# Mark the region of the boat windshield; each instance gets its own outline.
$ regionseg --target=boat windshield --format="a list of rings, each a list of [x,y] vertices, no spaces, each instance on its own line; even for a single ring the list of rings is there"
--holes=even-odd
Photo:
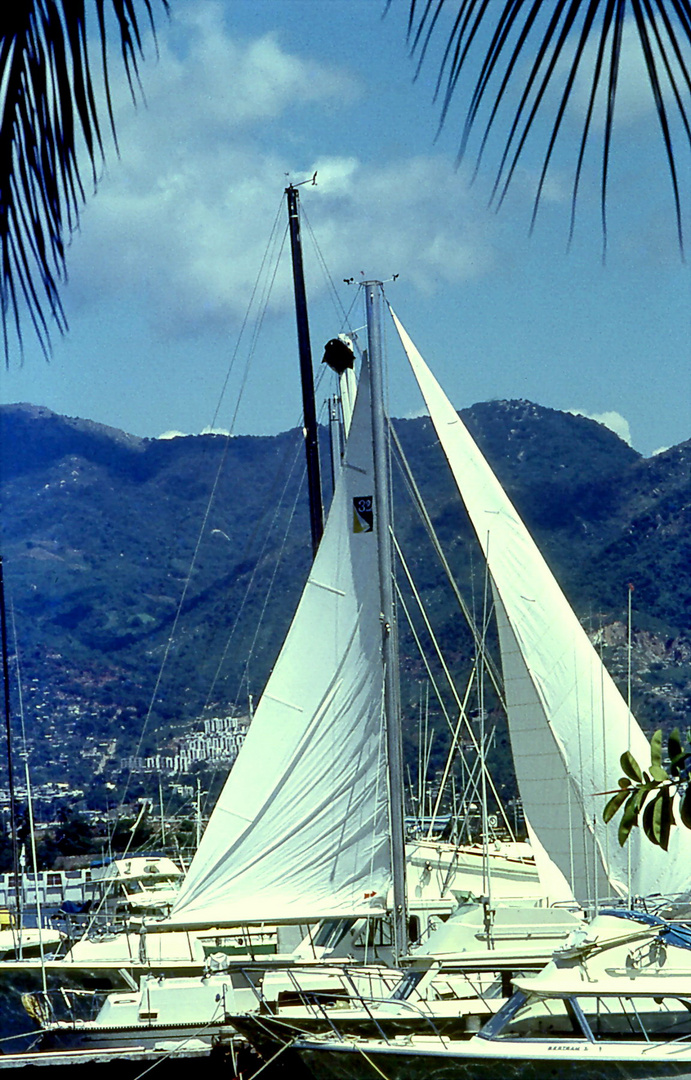
[[[510,1023],[513,1018],[525,1005],[527,998],[526,994],[520,991],[516,991],[484,1026],[478,1035],[483,1038],[490,1040],[498,1037],[502,1034],[505,1027]]]
[[[606,996],[579,998],[578,1002],[584,1014],[594,1041],[617,1039],[652,1041],[664,1041],[691,1038],[691,1001],[680,998],[638,995],[632,997],[608,995]]]
[[[567,998],[542,998],[527,995],[518,990],[487,1023],[479,1034],[485,1039],[532,1039],[563,1037],[587,1039],[591,1037],[577,1004]]]
[[[691,1039],[691,1000],[687,999],[644,995],[628,996],[608,994],[574,997],[546,998],[516,992],[479,1033],[481,1037],[494,1040],[574,1038],[592,1041],[632,1040],[648,1042]]]
[[[426,970],[411,970],[406,973],[397,986],[390,997],[395,1000],[407,1000],[417,987],[426,973]]]
[[[323,948],[334,949],[353,927],[356,921],[355,919],[339,919],[337,920],[325,920],[320,926],[314,938],[313,943],[316,948]]]

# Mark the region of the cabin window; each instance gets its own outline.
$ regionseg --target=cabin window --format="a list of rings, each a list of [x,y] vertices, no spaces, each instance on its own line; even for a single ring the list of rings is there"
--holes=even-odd
[[[391,995],[392,999],[399,1000],[407,1000],[417,987],[426,973],[424,970],[414,971],[411,970],[402,978],[394,990]]]
[[[317,948],[326,948],[331,949],[335,948],[349,931],[351,930],[355,923],[355,919],[341,919],[339,920],[328,920],[322,923],[314,939],[314,946]]]
[[[630,1039],[649,1041],[653,1040],[684,1039],[691,1037],[691,1002],[686,999],[677,999],[668,997],[638,996],[626,997],[604,996],[599,998],[585,997],[578,1000],[595,1040]]]
[[[391,947],[393,943],[392,927],[389,921],[379,917],[375,919],[368,919],[365,926],[358,934],[354,944],[360,947],[374,948],[381,947]]]

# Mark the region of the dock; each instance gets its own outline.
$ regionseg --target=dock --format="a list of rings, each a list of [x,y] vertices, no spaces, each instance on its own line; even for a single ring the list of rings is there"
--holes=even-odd
[[[204,1073],[207,1080],[217,1075],[229,1080],[236,1075],[234,1053],[228,1044],[211,1048],[191,1039],[188,1045],[162,1044],[154,1049],[144,1049],[140,1046],[94,1050],[30,1051],[0,1055],[0,1070],[13,1070],[12,1075],[21,1080],[25,1077],[41,1076],[46,1080],[58,1080],[82,1075],[86,1078],[94,1069],[99,1077],[112,1075],[120,1080],[134,1080],[152,1071],[155,1077],[162,1078],[175,1071],[179,1075],[179,1062],[204,1062]],[[53,1071],[49,1074],[45,1073],[46,1068]]]

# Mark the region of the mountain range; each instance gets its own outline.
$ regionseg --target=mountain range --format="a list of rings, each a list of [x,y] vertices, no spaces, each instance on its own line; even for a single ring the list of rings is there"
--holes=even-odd
[[[12,663],[13,722],[19,737],[22,724],[36,775],[94,789],[115,779],[123,756],[168,751],[204,717],[245,712],[261,691],[294,610],[309,564],[310,550],[301,431],[295,430],[269,437],[204,435],[152,441],[31,405],[0,406],[1,549],[10,623],[10,652],[19,659],[22,696]],[[523,401],[494,401],[476,405],[461,414],[529,527],[565,591],[625,692],[628,680],[628,603],[631,607],[633,707],[645,728],[686,726],[691,694],[691,446],[688,441],[646,460],[606,428],[590,420]],[[483,570],[428,419],[395,420],[395,432],[468,605],[481,617],[485,586]],[[447,659],[460,681],[467,677],[473,645],[465,623],[443,586],[443,573],[428,542],[423,521],[404,497],[410,483],[394,468],[396,532]],[[403,697],[408,753],[414,759],[425,670],[410,633],[402,626]],[[438,724],[437,754],[444,748],[444,726],[431,707],[432,725]]]

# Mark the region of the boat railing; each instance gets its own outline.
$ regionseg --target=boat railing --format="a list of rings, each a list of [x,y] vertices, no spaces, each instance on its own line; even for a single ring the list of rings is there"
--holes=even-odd
[[[275,1001],[265,995],[263,980],[257,978],[256,970],[249,964],[237,969],[257,999],[261,1011],[269,1015],[274,1014],[277,1008],[287,1004],[313,1005],[317,999],[344,1002],[363,992],[355,984],[355,977],[361,986],[365,981],[369,986],[371,999],[381,1001],[389,997],[400,983],[402,973],[377,966],[330,964],[325,968],[321,965],[306,965],[281,969],[281,973],[290,983],[291,990],[280,990]],[[322,978],[327,974],[330,980],[317,987],[307,987],[299,981],[315,977],[316,972]],[[340,977],[342,981],[340,987],[337,981]],[[306,995],[310,995],[310,1003],[306,999]]]
[[[686,1042],[688,1045],[689,1050],[691,1050],[691,1033],[686,1033],[676,1037],[664,1040],[666,1046],[667,1045],[678,1044]],[[642,1053],[645,1053],[649,1047],[658,1044],[649,1039],[648,1046],[643,1048]]]
[[[329,973],[342,981],[315,987],[305,986],[301,980],[314,975],[314,968],[288,968],[283,973],[292,989],[289,1005],[303,1007],[307,1015],[321,1020],[339,1041],[346,1041],[352,1037],[347,1028],[353,1012],[361,1010],[377,1032],[379,1037],[387,1043],[391,1041],[383,1023],[386,1016],[385,1007],[390,1004],[395,1005],[395,1016],[400,1019],[402,1014],[418,1018],[423,1026],[429,1029],[429,1033],[445,1043],[446,1038],[434,1022],[434,1013],[430,1003],[424,998],[414,1001],[393,996],[393,989],[400,981],[399,973],[389,973],[379,970],[364,970],[358,966],[340,966],[329,968]],[[259,1012],[294,1028],[300,1028],[300,1019],[286,1011],[286,993],[282,992],[277,1001],[267,999],[262,985],[253,981],[248,971],[243,973],[259,1004]],[[366,993],[362,988],[363,978],[372,982],[378,980],[384,993]]]
[[[434,1021],[428,1002],[413,1002],[404,1000],[396,1002],[396,1018],[400,1024],[404,1014],[409,1018],[414,1017],[419,1019],[423,1025],[429,1029],[429,1033],[437,1038],[444,1044],[447,1040]],[[377,1010],[385,1003],[386,999],[372,998],[359,994],[349,1003],[349,1010],[361,1008],[373,1025],[383,1041],[389,1044],[392,1040],[377,1014]],[[348,1016],[344,1010],[321,1003],[319,1007],[322,1014],[339,1041],[352,1041],[352,1032],[348,1026]]]
[[[670,994],[665,996],[642,994],[637,996],[631,995],[608,996],[607,1003],[612,999],[618,1006],[618,1015],[629,1024],[630,1034],[641,1038],[647,1046],[687,1042],[691,1041],[691,1022],[689,1018],[691,1003],[688,998]],[[600,1035],[594,1019],[591,1024],[595,1040],[599,1039]],[[681,1034],[673,1035],[674,1029],[684,1028]],[[660,1019],[665,1018],[667,1022],[661,1026]]]
[[[91,940],[112,936],[122,927],[115,927],[112,920],[100,919],[95,923],[88,913],[78,913],[68,912],[60,915],[53,920],[55,925],[64,931],[69,939],[73,942],[81,939],[86,936]]]
[[[332,1018],[327,1004],[318,993],[300,990],[298,982],[294,977],[294,973],[290,973],[292,979],[306,1006],[320,1015],[337,1038],[342,1041],[343,1036]],[[381,1038],[386,1039],[385,1033],[374,1017],[367,1002],[353,985],[352,991],[359,1006],[363,1008]]]

